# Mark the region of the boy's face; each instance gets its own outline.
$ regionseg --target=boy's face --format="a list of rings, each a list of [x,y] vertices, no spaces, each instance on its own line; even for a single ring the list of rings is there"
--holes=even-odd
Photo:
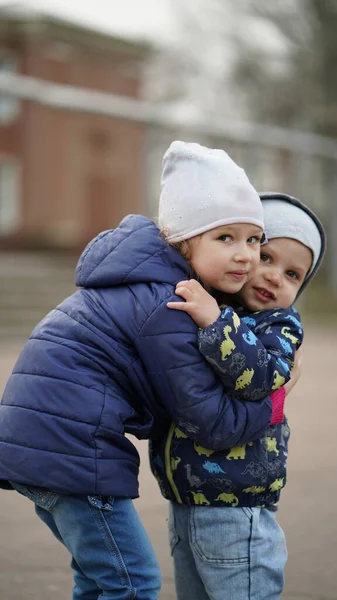
[[[260,248],[260,264],[238,294],[245,307],[252,311],[268,310],[274,308],[288,308],[292,305],[303,282],[312,264],[312,252],[305,246],[296,240],[287,238],[275,238]]]
[[[214,289],[232,294],[237,293],[246,282],[251,271],[258,266],[260,259],[260,242],[262,235],[262,229],[255,225],[243,223],[237,223],[216,228],[190,239],[190,262],[196,273],[204,283]]]

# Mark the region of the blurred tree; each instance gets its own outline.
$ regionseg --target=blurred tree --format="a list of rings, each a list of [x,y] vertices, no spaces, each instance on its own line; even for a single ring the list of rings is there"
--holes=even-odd
[[[226,92],[226,84],[229,80],[234,61],[234,51],[236,46],[232,41],[236,26],[237,9],[231,0],[169,0],[175,24],[173,37],[154,54],[154,58],[148,66],[146,95],[156,102],[164,101],[182,109],[187,107],[191,114],[223,113],[231,106],[232,94]]]
[[[315,36],[314,41],[317,45],[318,58],[317,65],[317,78],[320,85],[322,102],[316,106],[316,123],[320,132],[337,138],[337,72],[336,68],[337,60],[337,3],[333,0],[311,0],[313,14],[316,19]]]
[[[269,35],[258,40],[251,35],[242,37],[237,47],[237,59],[233,74],[233,82],[240,87],[256,119],[265,122],[305,129],[337,138],[337,72],[335,67],[337,58],[337,2],[333,0],[277,0],[271,3],[266,0],[238,0],[242,19],[245,19],[249,31],[249,22],[258,21],[262,26],[267,24],[270,28]],[[270,41],[275,41],[275,34],[281,42],[277,51],[270,48]]]
[[[228,115],[235,119],[250,118],[261,122],[307,130],[337,137],[337,71],[335,67],[337,56],[337,0],[235,0],[170,0],[175,25],[173,37],[168,44],[159,49],[148,69],[146,95],[159,102],[164,101],[176,106],[187,106],[192,113]]]

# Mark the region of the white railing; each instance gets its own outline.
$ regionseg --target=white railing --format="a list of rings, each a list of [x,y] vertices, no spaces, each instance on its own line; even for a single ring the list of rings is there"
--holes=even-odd
[[[79,112],[85,112],[144,123],[206,136],[230,139],[234,141],[257,143],[270,147],[300,152],[307,155],[318,156],[337,160],[337,141],[319,135],[249,122],[237,122],[227,119],[218,117],[210,118],[181,115],[169,105],[160,105],[145,101],[118,95],[58,84],[44,80],[7,72],[0,72],[0,93],[34,102],[57,109]]]

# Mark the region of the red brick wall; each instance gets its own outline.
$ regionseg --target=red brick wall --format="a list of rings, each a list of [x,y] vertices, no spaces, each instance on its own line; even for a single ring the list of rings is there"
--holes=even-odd
[[[125,121],[90,115],[55,110],[28,102],[23,102],[19,120],[11,126],[0,128],[0,152],[18,157],[22,162],[22,214],[21,227],[11,241],[17,244],[52,245],[70,247],[79,247],[101,230],[116,226],[122,217],[129,212],[144,212],[143,188],[144,126]],[[60,45],[56,42],[44,40],[38,42],[29,39],[22,47],[21,67],[24,74],[61,83],[136,97],[139,90],[139,77],[138,68],[132,60],[96,50]]]

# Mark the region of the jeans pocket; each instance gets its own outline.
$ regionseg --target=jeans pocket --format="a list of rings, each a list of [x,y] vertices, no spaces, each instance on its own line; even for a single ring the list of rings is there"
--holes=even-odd
[[[17,482],[10,482],[14,489],[19,493],[26,497],[32,501],[37,505],[42,508],[49,511],[55,506],[60,496],[56,493],[52,491],[42,488],[35,486],[28,486],[16,483]]]
[[[172,557],[175,548],[180,539],[176,529],[174,510],[171,504],[169,506],[168,531],[168,536],[169,544],[171,555]]]
[[[97,508],[101,510],[106,510],[112,512],[113,510],[114,499],[116,499],[112,496],[96,495],[88,495],[88,500],[91,506],[95,508]]]
[[[250,542],[252,530],[252,514],[246,509],[230,507],[193,507],[190,524],[191,531],[190,532],[192,544],[195,551],[204,563],[215,565],[239,565],[248,564],[250,559]]]

